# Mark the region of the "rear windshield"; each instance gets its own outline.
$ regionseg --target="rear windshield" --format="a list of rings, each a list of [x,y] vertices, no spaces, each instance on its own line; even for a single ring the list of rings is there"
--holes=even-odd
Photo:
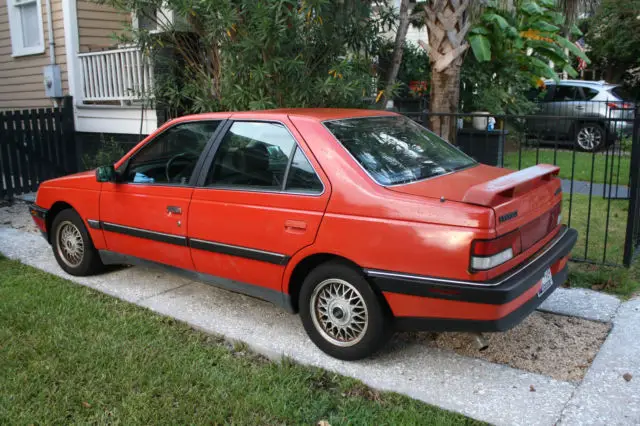
[[[392,185],[408,183],[448,173],[475,165],[475,161],[450,144],[406,117],[400,116],[383,116],[329,121],[324,123],[336,138],[362,166],[377,183],[384,185]]]
[[[623,101],[633,101],[633,98],[631,94],[627,92],[625,88],[618,86],[611,89],[610,92],[618,98]]]

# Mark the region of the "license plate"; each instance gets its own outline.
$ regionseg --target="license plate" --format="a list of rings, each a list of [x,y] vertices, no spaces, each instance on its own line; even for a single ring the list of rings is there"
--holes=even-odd
[[[541,287],[538,293],[539,297],[543,295],[553,284],[553,277],[550,268],[547,268],[542,278],[542,282]]]

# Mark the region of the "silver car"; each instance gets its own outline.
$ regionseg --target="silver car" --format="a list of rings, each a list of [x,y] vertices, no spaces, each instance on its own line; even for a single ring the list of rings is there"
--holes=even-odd
[[[632,134],[635,106],[622,87],[601,81],[563,80],[559,81],[547,80],[545,89],[534,94],[534,100],[540,104],[535,116],[527,119],[527,132],[545,139],[556,140],[560,143],[569,143],[585,151],[596,151],[605,147],[619,138]]]

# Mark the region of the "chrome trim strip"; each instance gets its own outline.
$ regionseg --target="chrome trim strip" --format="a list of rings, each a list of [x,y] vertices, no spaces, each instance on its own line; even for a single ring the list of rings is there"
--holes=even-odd
[[[88,219],[87,222],[90,228],[95,229],[101,229],[101,225],[100,221],[96,220]]]
[[[165,233],[121,225],[105,222],[99,222],[99,226],[105,231],[117,233],[144,239],[187,247],[194,249],[202,250],[255,260],[284,266],[288,263],[289,259],[288,255],[263,250],[199,239],[178,235]]]
[[[285,265],[288,263],[289,257],[283,254],[257,249],[239,246],[192,238],[189,238],[189,246],[193,249],[203,250],[218,253],[260,261],[271,263],[278,265]]]
[[[526,263],[520,266],[519,268],[497,282],[483,282],[430,277],[417,275],[383,271],[370,269],[363,269],[366,275],[373,277],[408,279],[432,283],[436,282],[448,284],[465,285],[473,287],[492,287],[499,286],[513,277],[532,264],[538,259],[552,249],[566,234],[569,228],[565,228],[564,231],[559,232],[555,238],[549,242],[544,250],[537,253]]]
[[[105,222],[101,222],[101,227],[106,231],[118,233],[139,238],[144,238],[160,242],[183,246],[187,246],[187,237],[185,236],[164,233],[155,231],[137,228],[121,225]]]

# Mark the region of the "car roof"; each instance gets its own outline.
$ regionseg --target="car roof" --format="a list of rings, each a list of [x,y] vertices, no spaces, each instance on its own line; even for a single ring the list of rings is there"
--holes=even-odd
[[[607,90],[607,89],[618,86],[615,84],[608,83],[603,80],[598,81],[578,80],[561,80],[557,81],[551,80],[546,80],[545,83],[547,85],[555,85],[576,86],[589,87]]]
[[[234,118],[239,119],[270,120],[292,116],[309,118],[318,121],[322,121],[351,118],[385,116],[398,115],[394,112],[368,109],[327,108],[288,108],[286,109],[278,109],[234,112],[201,113],[182,117],[178,120],[183,121],[209,119],[223,119]]]

